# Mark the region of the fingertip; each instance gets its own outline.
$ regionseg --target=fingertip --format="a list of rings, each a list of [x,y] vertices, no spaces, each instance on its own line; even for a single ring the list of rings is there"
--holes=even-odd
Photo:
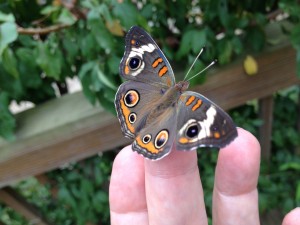
[[[131,145],[127,145],[129,146],[124,147],[117,155],[114,160],[113,166],[113,170],[119,170],[123,171],[124,169],[125,168],[129,168],[126,166],[130,166],[134,164],[131,163],[143,163],[143,161],[136,153],[132,151],[132,149]]]
[[[197,163],[197,152],[195,151],[181,151],[177,150],[173,147],[169,155],[159,160],[154,161],[146,159],[144,163],[145,163],[145,167],[146,173],[149,173],[155,176],[167,178],[170,177],[178,176],[179,175],[184,174],[192,170],[197,169],[198,164]]]
[[[287,214],[284,218],[282,225],[298,225],[300,220],[300,207],[298,207],[294,209]]]
[[[132,151],[131,146],[127,146],[120,151],[116,157],[114,161],[112,170],[109,190],[110,208],[113,211],[117,212],[136,211],[132,207],[142,208],[146,207],[144,180],[144,162],[142,158],[134,152]],[[137,204],[132,204],[133,201]]]
[[[253,150],[251,151],[256,151],[256,154],[260,155],[260,144],[257,138],[250,132],[242,128],[239,127],[237,128],[238,132],[238,137],[235,142],[232,143],[240,145],[240,147],[250,148]]]
[[[255,189],[257,185],[260,163],[260,146],[258,140],[249,132],[241,128],[238,128],[238,136],[231,144],[220,150],[216,171],[216,183],[217,187],[220,191],[229,195],[237,195],[248,192]]]

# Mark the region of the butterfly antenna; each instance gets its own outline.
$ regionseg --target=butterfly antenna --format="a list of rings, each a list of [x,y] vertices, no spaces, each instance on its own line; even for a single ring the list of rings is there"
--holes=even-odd
[[[185,80],[188,75],[193,67],[197,60],[200,56],[202,53],[204,49],[205,48],[201,48],[201,49],[194,61],[188,71],[183,80]]]
[[[209,65],[199,72],[187,80],[188,81],[202,73],[212,66],[217,62],[217,60],[213,60],[215,61],[212,61]]]

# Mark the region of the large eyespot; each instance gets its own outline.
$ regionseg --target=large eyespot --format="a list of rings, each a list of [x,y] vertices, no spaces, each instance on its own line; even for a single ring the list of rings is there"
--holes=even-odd
[[[137,117],[135,113],[130,113],[128,119],[131,124],[133,124],[136,120]]]
[[[199,132],[199,127],[198,123],[194,123],[190,124],[187,128],[186,132],[186,136],[189,138],[193,138],[197,136]]]
[[[130,108],[130,107],[134,107],[139,101],[139,93],[135,90],[130,90],[125,94],[124,98],[124,102],[126,106]]]
[[[161,148],[167,143],[168,139],[168,132],[167,130],[163,130],[159,132],[156,137],[154,142],[155,146],[155,148],[159,149]]]
[[[146,144],[150,142],[151,140],[151,136],[152,135],[148,134],[144,136],[142,140],[144,144]]]
[[[141,61],[140,59],[136,57],[133,57],[129,59],[129,63],[128,64],[131,70],[137,70],[141,65]]]

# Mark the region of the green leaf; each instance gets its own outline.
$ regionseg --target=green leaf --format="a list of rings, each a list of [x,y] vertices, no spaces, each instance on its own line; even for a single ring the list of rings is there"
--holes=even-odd
[[[15,119],[8,109],[9,101],[8,94],[5,92],[0,92],[0,136],[4,137],[7,140],[11,141],[15,139],[14,133],[14,129],[16,125],[16,123]]]
[[[141,15],[146,18],[149,19],[151,19],[153,15],[154,9],[154,5],[152,4],[148,4],[150,3],[147,4],[144,6],[143,7],[141,10]]]
[[[199,53],[200,49],[205,46],[207,40],[206,37],[206,30],[204,29],[201,30],[195,29],[191,30],[186,31],[184,34],[183,34],[179,49],[177,53],[176,54],[176,58],[179,59],[188,54],[191,49],[195,54]]]
[[[243,45],[243,44],[240,38],[236,36],[234,36],[231,41],[233,47],[233,51],[237,54],[238,54],[238,55],[242,53],[244,48]]]
[[[97,98],[99,101],[102,107],[106,109],[107,111],[111,112],[111,113],[116,115],[116,111],[114,105],[113,98],[107,98],[106,93],[107,92],[111,90],[108,89],[106,89],[102,91],[97,93]]]
[[[77,204],[74,198],[71,194],[69,190],[68,191],[67,187],[63,186],[59,188],[58,194],[58,198],[61,202],[62,201],[69,206],[72,206],[70,207],[75,208]]]
[[[260,13],[255,13],[254,18],[257,24],[261,26],[265,25],[267,22],[268,21],[266,16],[264,14]]]
[[[99,47],[95,39],[94,34],[90,33],[87,34],[82,36],[81,35],[79,43],[80,51],[83,57],[87,60],[93,60],[99,51]]]
[[[2,56],[3,52],[8,45],[16,40],[18,36],[17,27],[15,23],[13,22],[6,22],[0,25],[0,57]]]
[[[42,83],[43,85],[42,79],[40,76],[40,70],[37,65],[36,60],[32,60],[33,56],[35,56],[35,52],[34,49],[28,48],[22,48],[22,47],[17,49],[16,54],[16,55],[18,59],[18,66],[20,77],[20,78],[24,83],[25,87],[37,89],[42,87]],[[46,88],[42,88],[44,89],[42,90],[46,92]],[[45,86],[47,84],[45,83],[44,83]]]
[[[224,39],[219,40],[217,44],[218,56],[218,62],[222,65],[230,62],[233,51],[233,49],[232,42],[226,39],[226,38],[222,38]]]
[[[112,74],[118,74],[119,72],[119,70],[120,58],[115,55],[111,55],[108,59],[107,62],[109,69]]]
[[[101,20],[93,20],[88,22],[91,28],[92,33],[98,44],[100,46],[104,49],[105,49],[107,53],[113,51],[115,45],[114,42],[114,38],[112,34],[108,31],[106,27]]]
[[[300,173],[300,166],[299,162],[287,162],[289,163],[282,164],[279,169],[280,171],[291,170],[299,171]]]
[[[193,39],[193,30],[189,30],[185,32],[184,32],[182,36],[182,40],[181,40],[179,49],[176,54],[176,58],[178,59],[182,58],[182,57],[187,55],[191,48],[191,43]]]
[[[127,30],[132,26],[136,24],[137,24],[138,19],[139,15],[139,12],[138,12],[136,7],[132,4],[127,2],[124,2],[120,3],[116,3],[113,9],[113,14],[120,19],[122,25],[124,25]]]
[[[218,8],[219,16],[220,21],[224,27],[228,27],[229,26],[229,22],[228,5],[227,0],[219,0]]]
[[[191,44],[192,50],[195,54],[198,54],[201,48],[205,47],[206,41],[207,41],[206,37],[206,33],[204,29],[200,30],[194,30]]]
[[[0,22],[15,22],[15,18],[13,14],[12,13],[6,14],[0,11]]]
[[[67,58],[68,62],[72,64],[75,60],[79,53],[79,48],[78,44],[76,40],[72,39],[72,37],[68,38],[68,36],[65,37],[63,41],[63,46],[67,53],[68,54],[65,54]]]
[[[36,61],[37,63],[46,74],[49,77],[51,77],[57,80],[59,80],[61,73],[63,59],[61,51],[56,47],[57,48],[51,48],[47,43],[39,42],[37,50],[38,59],[37,57]]]
[[[101,71],[100,66],[96,66],[96,68],[95,66],[96,72],[100,81],[105,85],[110,88],[114,90],[117,90],[117,88],[113,82],[109,79],[108,80],[108,76],[104,74],[102,70]]]
[[[293,28],[290,35],[290,39],[292,43],[292,44],[294,47],[295,48],[299,51],[300,51],[300,25],[298,25],[294,27]]]
[[[295,201],[296,199],[296,204],[300,205],[300,181],[298,181],[296,191],[296,196],[295,199],[296,197]]]
[[[80,79],[82,84],[83,92],[88,100],[94,105],[96,101],[96,97],[95,94],[92,89],[92,84],[91,86],[92,80],[91,75],[92,71],[95,66],[95,62],[93,61],[89,62],[88,62],[82,65],[79,71],[78,76]]]
[[[104,17],[103,18],[106,20],[104,21],[111,22],[113,21],[112,15],[111,17],[111,12],[107,5],[105,4],[101,4],[98,8],[100,15]]]
[[[19,73],[17,67],[17,61],[15,56],[13,52],[10,48],[6,48],[3,53],[2,60],[2,62],[3,66],[8,73],[14,77],[17,78],[19,77]]]
[[[71,25],[75,23],[76,22],[76,18],[68,9],[64,8],[63,8],[58,18],[58,22],[63,23],[61,24],[66,24]]]
[[[252,27],[248,29],[248,32],[246,38],[247,38],[247,42],[255,51],[259,51],[262,50],[265,44],[265,35],[263,29],[262,29],[259,27]]]
[[[41,13],[43,15],[48,15],[54,12],[58,12],[60,9],[60,7],[59,6],[49,5],[45,7],[41,10],[40,14]]]

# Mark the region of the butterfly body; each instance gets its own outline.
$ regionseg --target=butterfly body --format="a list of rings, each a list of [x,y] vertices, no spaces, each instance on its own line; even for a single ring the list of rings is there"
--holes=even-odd
[[[120,64],[120,75],[128,81],[119,86],[115,100],[115,104],[122,131],[125,136],[134,139],[132,146],[133,150],[138,152],[148,159],[157,160],[169,154],[174,143],[177,150],[192,150],[204,146],[223,147],[232,141],[237,135],[236,128],[231,119],[225,112],[208,99],[196,92],[186,91],[189,85],[189,81],[181,81],[176,84],[172,68],[164,55],[150,35],[140,28],[135,26],[130,29],[126,36],[126,43],[125,52]]]

